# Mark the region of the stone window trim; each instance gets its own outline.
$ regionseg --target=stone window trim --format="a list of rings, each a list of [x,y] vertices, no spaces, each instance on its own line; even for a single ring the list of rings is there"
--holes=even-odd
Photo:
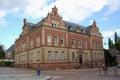
[[[47,60],[52,60],[52,51],[48,51],[47,56]]]
[[[58,44],[58,36],[56,35],[54,35],[54,43],[55,45]]]
[[[54,56],[55,54],[55,60],[59,60],[59,52],[57,51],[56,50]]]
[[[47,42],[48,44],[52,44],[52,35],[51,34],[47,34]]]
[[[64,45],[64,41],[65,43],[64,38],[62,35],[60,38],[60,45]]]
[[[81,47],[82,47],[82,41],[83,40],[79,39],[76,41],[78,42],[78,46]]]
[[[75,46],[75,39],[73,37],[71,40],[71,45],[74,46]]]

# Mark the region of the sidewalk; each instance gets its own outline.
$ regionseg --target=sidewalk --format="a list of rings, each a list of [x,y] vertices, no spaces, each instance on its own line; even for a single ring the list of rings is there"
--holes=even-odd
[[[29,69],[15,68],[1,67],[0,68],[0,80],[50,80],[51,78],[51,76],[41,74],[40,76],[37,76],[34,70]]]
[[[34,74],[0,74],[0,80],[50,80],[51,78],[51,77],[46,75],[42,75],[38,76]]]

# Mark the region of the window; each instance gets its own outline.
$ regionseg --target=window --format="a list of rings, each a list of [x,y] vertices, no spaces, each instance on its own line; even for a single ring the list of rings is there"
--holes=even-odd
[[[30,47],[33,48],[33,40],[31,40],[30,43]]]
[[[81,40],[78,40],[78,46],[82,46],[82,44]]]
[[[55,51],[55,60],[58,60],[59,58],[59,56],[58,51]]]
[[[96,60],[96,53],[94,53],[94,60]]]
[[[85,53],[85,57],[87,60],[88,56],[87,58],[87,53]]]
[[[52,21],[52,27],[56,27],[57,28],[59,24],[60,23],[56,21]]]
[[[75,43],[73,38],[71,44],[74,45]]]
[[[56,36],[54,36],[54,44],[58,44],[58,37]]]
[[[22,49],[24,50],[26,46],[26,44],[24,43],[22,43]]]
[[[84,41],[84,48],[87,48],[87,41]]]
[[[52,42],[52,38],[51,35],[48,35],[47,38],[47,42],[50,43]]]
[[[65,58],[63,50],[61,53],[61,59],[64,60]]]
[[[34,61],[33,60],[33,53],[30,53],[30,62]]]
[[[51,51],[48,51],[48,60],[51,60],[52,59],[52,55]]]
[[[18,62],[20,62],[20,56],[18,56]]]
[[[64,38],[62,36],[60,39],[60,44],[64,44]]]
[[[37,39],[37,46],[41,45],[40,44],[40,36],[41,35],[37,36],[36,41]]]
[[[75,58],[75,52],[72,52],[72,60],[76,59]]]
[[[25,55],[22,55],[22,61],[25,61]]]
[[[40,59],[40,52],[41,51],[37,52],[37,57],[36,55],[38,62]]]

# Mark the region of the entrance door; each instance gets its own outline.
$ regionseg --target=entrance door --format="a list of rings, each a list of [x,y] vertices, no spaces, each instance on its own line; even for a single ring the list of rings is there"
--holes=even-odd
[[[82,55],[80,53],[79,58],[79,63],[81,66],[82,62]]]

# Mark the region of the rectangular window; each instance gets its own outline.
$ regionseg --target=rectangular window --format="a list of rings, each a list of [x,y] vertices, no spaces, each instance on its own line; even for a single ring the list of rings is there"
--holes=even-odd
[[[54,44],[58,44],[58,36],[54,36]]]
[[[71,44],[74,45],[75,45],[75,43],[74,39],[72,39]]]
[[[72,60],[76,59],[75,58],[75,52],[72,52]]]
[[[30,58],[29,59],[31,63],[33,60],[33,53],[30,53],[29,57],[30,55]]]
[[[84,41],[84,48],[87,48],[87,41]]]
[[[62,50],[61,55],[61,59],[64,60],[65,58],[64,52]]]
[[[59,55],[58,51],[55,51],[55,60],[58,60],[59,59]]]
[[[48,60],[51,60],[52,59],[52,55],[51,51],[48,51]]]
[[[40,44],[40,36],[41,35],[37,36],[36,40],[37,42],[37,46],[41,45]]]
[[[30,43],[30,48],[33,48],[33,40],[31,40]]]
[[[35,57],[37,57],[37,61],[41,60],[40,59],[40,52],[41,51],[37,52],[37,56]]]
[[[82,46],[82,41],[80,40],[78,40],[78,46]]]
[[[60,43],[61,45],[64,44],[64,38],[62,36],[60,39]]]
[[[25,50],[26,44],[24,43],[22,43],[22,50]]]
[[[47,37],[47,42],[50,43],[52,42],[52,37],[53,36],[49,35]]]

